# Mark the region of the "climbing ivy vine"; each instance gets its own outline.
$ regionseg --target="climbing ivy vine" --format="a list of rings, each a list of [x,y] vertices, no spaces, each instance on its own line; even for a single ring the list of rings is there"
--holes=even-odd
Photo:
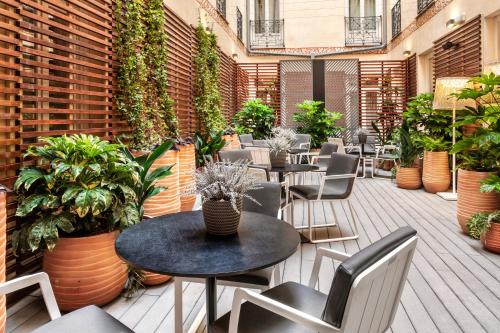
[[[117,77],[118,85],[118,92],[116,100],[118,111],[125,116],[133,130],[131,144],[133,148],[143,150],[150,150],[165,141],[167,137],[173,137],[177,135],[177,122],[172,105],[172,100],[168,97],[166,68],[167,60],[167,40],[164,32],[165,20],[163,13],[162,2],[158,0],[117,0],[115,13],[117,37],[115,45],[119,64]]]
[[[215,34],[206,30],[200,23],[196,29],[196,33],[198,40],[198,50],[195,58],[196,72],[196,87],[195,108],[203,130],[208,132],[213,130],[218,131],[223,130],[226,126],[226,122],[221,111],[221,99],[219,89],[219,70],[220,60],[217,45],[217,40]]]

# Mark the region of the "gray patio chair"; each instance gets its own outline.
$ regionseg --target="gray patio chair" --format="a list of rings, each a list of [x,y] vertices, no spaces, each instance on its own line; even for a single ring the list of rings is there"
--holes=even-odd
[[[239,139],[241,147],[242,148],[244,148],[246,146],[253,146],[253,138],[252,134],[241,134],[240,136],[239,134]]]
[[[218,152],[219,161],[223,163],[227,162],[232,163],[251,163],[248,166],[250,170],[254,175],[255,177],[264,181],[270,181],[270,176],[269,171],[266,166],[258,165],[251,165],[254,163],[251,151],[247,149],[236,149],[232,150],[227,150]]]
[[[38,284],[40,287],[51,321],[32,331],[32,333],[65,333],[69,332],[76,333],[107,333],[111,332],[120,333],[133,333],[133,331],[103,310],[93,305],[82,308],[62,316],[60,312],[50,283],[49,276],[43,272],[17,278],[0,284],[0,295],[6,294]]]
[[[316,165],[320,168],[314,171],[318,172],[326,172],[326,169],[327,170],[332,153],[336,153],[338,149],[338,145],[334,143],[324,142],[318,154],[308,155],[311,156],[311,164]]]
[[[231,311],[214,322],[211,326],[213,333],[308,333],[316,332],[327,333],[333,332],[350,333],[375,333],[384,332],[389,329],[395,317],[417,242],[416,231],[408,226],[395,231],[351,256],[331,249],[321,248],[317,251],[308,287],[294,282],[287,282],[260,294],[252,291],[239,288],[235,291]],[[314,289],[317,282],[323,256],[342,262],[336,269],[328,295]]]
[[[254,147],[267,147],[265,148],[269,147],[268,142],[267,140],[253,140],[253,143]]]
[[[272,285],[276,286],[281,283],[281,274],[279,265],[244,274],[217,278],[217,284],[220,285],[256,289],[263,291],[269,289]],[[252,201],[245,198],[243,202],[243,211],[255,212],[275,217],[277,217],[281,206],[281,183],[266,182],[257,185],[259,189],[253,190],[248,193],[261,204],[259,205]],[[205,283],[204,279],[180,277],[174,277],[175,289],[175,333],[182,333],[182,289],[182,282],[194,282]],[[201,317],[206,313],[202,312],[197,316]]]
[[[289,187],[289,195],[291,202],[291,215],[292,225],[294,222],[294,202],[295,198],[306,201],[308,213],[307,222],[307,226],[297,226],[296,229],[308,229],[310,241],[314,243],[338,241],[351,240],[359,237],[357,223],[349,198],[352,191],[357,174],[360,159],[357,156],[345,154],[333,153],[330,158],[328,167],[326,171],[326,175],[321,177],[320,185],[297,185]],[[338,221],[335,210],[333,205],[333,201],[347,201],[348,206],[354,230],[354,235],[342,237],[314,240],[312,232],[313,228],[336,227]],[[335,219],[333,223],[319,224],[313,225],[311,220],[313,205],[315,201],[329,202]]]
[[[294,143],[291,148],[294,149],[304,149],[304,153],[297,154],[295,163],[301,163],[304,156],[308,153],[309,153],[311,144],[311,135],[309,134],[296,134],[296,138]],[[310,161],[308,158],[308,162]]]

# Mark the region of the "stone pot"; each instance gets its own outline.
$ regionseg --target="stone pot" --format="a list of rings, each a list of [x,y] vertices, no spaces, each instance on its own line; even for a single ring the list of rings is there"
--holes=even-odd
[[[480,212],[492,212],[498,209],[499,205],[499,196],[496,192],[484,193],[480,192],[481,181],[492,174],[488,172],[470,171],[466,170],[460,169],[458,171],[457,202],[457,218],[463,232],[469,234],[466,225],[471,216]]]
[[[500,254],[500,221],[492,223],[489,229],[486,233],[481,236],[481,241],[486,250],[499,254]]]
[[[238,212],[234,210],[230,202],[228,201],[223,201],[207,200],[203,202],[202,209],[205,225],[208,233],[214,235],[222,236],[234,234],[237,232],[240,220],[242,208],[242,200],[238,199],[236,204],[238,209]]]
[[[398,187],[403,189],[414,190],[418,189],[422,186],[421,175],[421,168],[405,167],[398,167],[396,174],[396,183]]]
[[[63,311],[72,311],[90,305],[103,306],[118,297],[123,289],[128,278],[127,266],[118,256],[115,251],[115,241],[119,233],[117,230],[113,232],[84,237],[76,237],[60,238],[52,251],[45,250],[43,258],[43,269],[49,276],[59,308]]]
[[[286,151],[272,152],[271,150],[270,155],[270,161],[272,166],[275,167],[283,167],[286,165],[287,159],[287,153]]]
[[[423,165],[422,180],[425,191],[432,193],[440,192],[444,192],[448,190],[450,186],[451,178],[447,151],[439,152],[435,152],[425,151]]]

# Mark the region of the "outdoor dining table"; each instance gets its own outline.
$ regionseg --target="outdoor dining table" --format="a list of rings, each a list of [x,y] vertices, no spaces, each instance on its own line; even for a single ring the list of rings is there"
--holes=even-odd
[[[279,174],[279,181],[282,182],[284,181],[284,175],[290,173],[294,174],[295,173],[309,172],[314,171],[319,169],[319,166],[308,164],[288,164],[288,163],[283,167],[270,166],[269,171],[271,172],[275,172]]]
[[[300,243],[299,233],[289,224],[270,216],[251,212],[242,212],[240,224],[237,234],[229,236],[213,236],[206,233],[202,211],[192,211],[161,216],[146,220],[123,231],[116,241],[115,246],[117,254],[127,262],[137,268],[152,272],[171,276],[204,278],[206,282],[206,293],[207,327],[216,320],[217,312],[217,300],[216,281],[218,277],[237,275],[247,273],[276,265],[291,256],[297,249]]]

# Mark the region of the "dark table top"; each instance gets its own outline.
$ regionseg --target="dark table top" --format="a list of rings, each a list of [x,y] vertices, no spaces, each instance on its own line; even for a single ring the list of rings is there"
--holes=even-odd
[[[319,167],[315,165],[305,164],[287,164],[283,167],[276,167],[270,166],[272,167],[268,170],[272,172],[285,173],[306,172],[313,171],[319,169]]]
[[[223,237],[207,235],[201,210],[167,215],[146,220],[122,232],[115,244],[116,252],[125,260],[135,266],[152,272],[174,276],[205,278],[241,274],[272,266],[286,259],[294,253],[300,243],[300,237],[296,230],[289,224],[272,217],[257,213],[243,212],[237,235]]]

